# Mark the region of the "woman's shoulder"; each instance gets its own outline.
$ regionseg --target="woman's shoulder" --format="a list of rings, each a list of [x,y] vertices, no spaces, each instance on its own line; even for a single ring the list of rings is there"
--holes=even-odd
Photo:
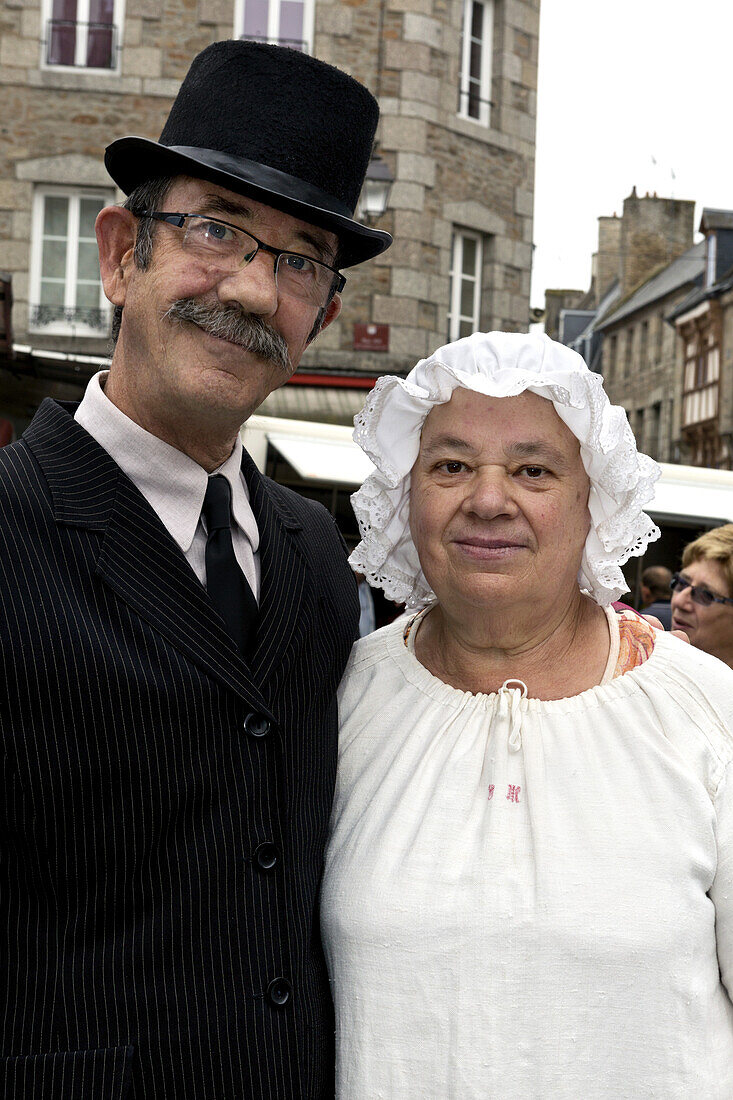
[[[405,627],[409,620],[405,614],[391,623],[356,641],[352,649],[338,692],[340,718],[353,712],[367,693],[370,708],[375,705],[375,701],[389,696],[394,689],[393,680],[401,677],[399,662],[406,653],[403,638]]]
[[[733,669],[717,658],[678,638],[669,632],[658,630],[655,634],[655,651],[662,655],[667,666],[676,671],[683,682],[690,684],[698,684],[714,696],[719,696],[728,704],[733,717]]]
[[[381,662],[395,647],[395,643],[402,644],[403,637],[405,628],[409,621],[409,617],[404,613],[390,623],[357,640],[352,648],[350,658],[345,671],[345,676],[364,672]]]
[[[685,714],[704,736],[710,749],[723,767],[733,760],[733,669],[718,659],[664,631],[658,631],[654,649],[654,658],[642,668],[642,680],[648,676],[658,681],[672,706],[676,707],[680,720]]]

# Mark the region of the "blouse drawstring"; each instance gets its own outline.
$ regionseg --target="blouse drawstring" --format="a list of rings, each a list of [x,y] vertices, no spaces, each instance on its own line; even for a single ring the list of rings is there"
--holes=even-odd
[[[510,752],[517,752],[522,747],[521,734],[522,716],[520,707],[522,699],[527,697],[527,686],[522,680],[509,678],[503,683],[499,693],[501,703],[506,699],[508,712],[509,728],[508,744]],[[509,685],[518,685],[513,687]]]

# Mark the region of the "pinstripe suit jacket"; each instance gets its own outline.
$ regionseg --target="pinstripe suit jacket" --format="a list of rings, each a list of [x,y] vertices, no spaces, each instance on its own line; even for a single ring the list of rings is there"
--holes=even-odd
[[[244,468],[261,537],[261,610],[256,651],[249,665],[240,657],[201,584],[145,499],[103,449],[73,419],[70,410],[47,399],[20,442],[0,451],[0,732],[4,764],[0,818],[0,1004],[2,1033],[0,1097],[187,1100],[319,1099],[332,1094],[332,1009],[318,931],[317,896],[335,773],[337,736],[335,690],[357,628],[358,598],[338,535],[326,511],[262,477],[246,455]]]

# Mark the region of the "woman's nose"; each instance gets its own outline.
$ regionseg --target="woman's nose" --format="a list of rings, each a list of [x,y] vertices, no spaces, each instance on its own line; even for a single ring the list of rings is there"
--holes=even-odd
[[[490,519],[500,515],[514,515],[518,509],[511,491],[511,481],[501,469],[478,470],[475,476],[466,500],[466,505],[469,511],[481,518]]]
[[[691,594],[692,590],[690,586],[687,586],[682,589],[678,589],[673,592],[671,598],[671,608],[677,607],[689,610],[693,603]]]

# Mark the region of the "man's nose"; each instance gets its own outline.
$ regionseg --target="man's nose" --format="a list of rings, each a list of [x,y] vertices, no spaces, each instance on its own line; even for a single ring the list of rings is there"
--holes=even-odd
[[[275,269],[275,258],[261,249],[248,264],[223,277],[218,283],[217,292],[220,301],[224,304],[236,303],[247,313],[264,317],[272,317],[277,310],[279,302]]]

